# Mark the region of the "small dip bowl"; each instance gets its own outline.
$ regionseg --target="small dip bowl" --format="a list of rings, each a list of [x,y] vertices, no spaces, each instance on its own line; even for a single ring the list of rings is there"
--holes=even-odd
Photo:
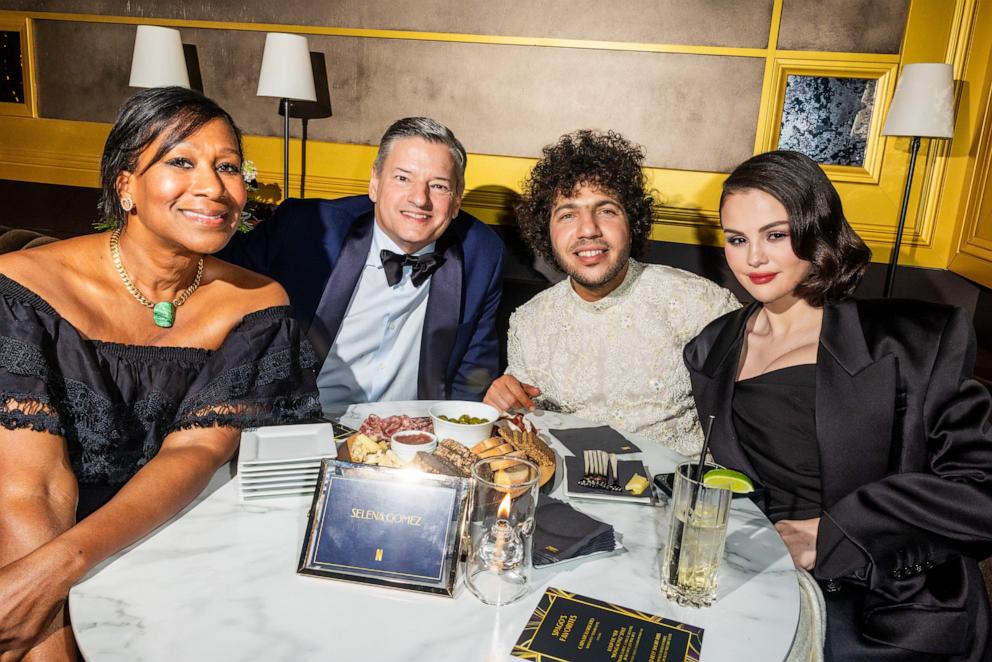
[[[432,453],[437,446],[437,437],[433,434],[428,432],[415,430],[408,430],[395,433],[390,440],[390,449],[405,463],[412,461],[418,451],[422,451],[428,453]]]
[[[436,404],[428,410],[432,419],[435,435],[441,439],[451,439],[470,447],[492,435],[493,426],[499,415],[498,409],[483,403],[471,401],[446,401]],[[456,420],[464,415],[484,420],[486,423],[465,424],[444,420],[441,416]]]

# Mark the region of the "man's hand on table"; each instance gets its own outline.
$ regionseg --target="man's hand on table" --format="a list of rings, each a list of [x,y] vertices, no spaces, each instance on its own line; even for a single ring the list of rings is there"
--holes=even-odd
[[[493,382],[485,396],[484,402],[496,408],[502,412],[509,412],[514,409],[521,408],[531,411],[535,409],[532,398],[540,396],[541,390],[535,386],[518,381],[515,377],[509,374],[505,374]]]
[[[802,520],[779,520],[774,526],[784,541],[795,565],[810,572],[815,566],[816,560],[816,546],[820,517]]]

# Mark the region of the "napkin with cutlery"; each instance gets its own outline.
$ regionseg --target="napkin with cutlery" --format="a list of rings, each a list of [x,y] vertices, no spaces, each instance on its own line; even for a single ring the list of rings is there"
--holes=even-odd
[[[584,460],[586,454],[579,456],[564,456],[566,476],[566,493],[569,497],[597,499],[608,499],[632,502],[651,503],[651,491],[647,490],[640,495],[636,496],[623,489],[635,474],[639,474],[650,480],[650,475],[641,460],[617,460],[614,466],[608,466],[608,473],[605,477],[607,485],[619,485],[620,489],[603,489],[589,485],[589,478],[590,472]]]
[[[548,431],[576,456],[582,456],[584,450],[602,450],[608,453],[627,454],[640,452],[640,448],[610,426],[596,426],[598,427],[559,429],[552,429]]]

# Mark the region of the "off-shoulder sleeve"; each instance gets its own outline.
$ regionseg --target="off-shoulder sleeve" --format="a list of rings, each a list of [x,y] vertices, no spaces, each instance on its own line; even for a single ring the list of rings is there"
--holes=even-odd
[[[60,435],[64,432],[56,406],[56,398],[51,392],[48,384],[57,383],[58,361],[50,327],[36,308],[28,303],[12,298],[0,286],[0,425],[8,429],[28,429]]]
[[[225,426],[241,428],[292,423],[312,419],[320,413],[315,377],[316,355],[291,314],[288,305],[264,309],[248,315],[229,335],[223,344],[210,358],[191,386],[178,411],[172,429],[182,429],[194,427]]]

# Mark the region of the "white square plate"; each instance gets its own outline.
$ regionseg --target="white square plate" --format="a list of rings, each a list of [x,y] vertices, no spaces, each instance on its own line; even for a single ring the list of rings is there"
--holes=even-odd
[[[240,485],[240,491],[243,495],[286,490],[291,489],[312,489],[316,484],[317,478],[305,480],[295,480],[279,483],[260,485]]]
[[[242,486],[262,486],[272,484],[291,482],[315,482],[319,473],[319,469],[309,472],[270,476],[241,475],[239,479]]]
[[[336,456],[337,450],[330,423],[262,427],[242,432],[239,460],[239,467],[251,467],[284,465],[306,463],[312,464],[322,458]]]
[[[309,461],[292,462],[288,463],[241,466],[238,470],[238,475],[245,477],[258,477],[299,474],[304,472],[311,473],[316,473],[320,467],[320,460],[307,460]]]
[[[269,491],[257,493],[243,493],[240,495],[243,502],[253,501],[268,498],[288,497],[297,496],[312,496],[315,486],[307,488],[297,488],[275,491]]]

